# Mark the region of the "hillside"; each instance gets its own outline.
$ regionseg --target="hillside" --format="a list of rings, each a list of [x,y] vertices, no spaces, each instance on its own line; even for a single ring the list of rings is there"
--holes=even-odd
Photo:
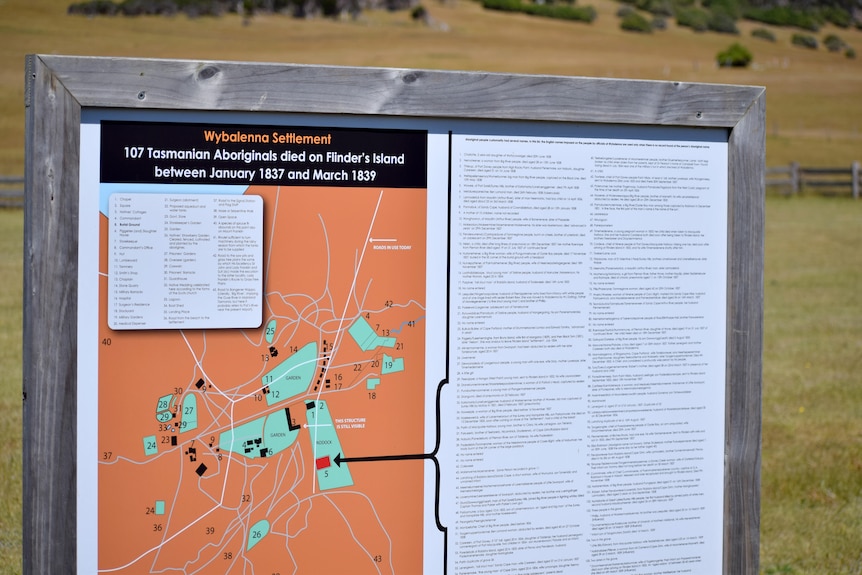
[[[408,11],[365,11],[357,19],[298,19],[276,15],[256,15],[246,21],[235,13],[219,17],[88,17],[66,15],[68,0],[7,0],[0,8],[0,173],[23,172],[23,66],[26,53],[38,53],[289,62],[294,63],[469,70],[762,85],[767,86],[768,163],[772,165],[797,160],[809,165],[848,164],[862,155],[862,58],[850,59],[822,48],[810,50],[791,45],[792,29],[766,26],[776,37],[775,43],[750,37],[751,30],[764,25],[740,20],[740,35],[697,33],[669,22],[667,30],[646,34],[621,32],[616,14],[621,4],[611,0],[580,0],[596,7],[597,19],[591,25],[481,9],[478,3],[468,0],[448,0],[426,4],[431,26],[412,20]],[[715,55],[737,40],[753,51],[754,63],[747,69],[719,69],[715,64]],[[821,39],[833,32],[862,52],[862,31],[826,25],[814,35]]]

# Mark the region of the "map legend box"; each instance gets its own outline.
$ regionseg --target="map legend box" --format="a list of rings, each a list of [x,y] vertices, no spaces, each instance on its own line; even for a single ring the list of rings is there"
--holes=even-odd
[[[257,328],[262,323],[262,304],[263,202],[261,197],[252,195],[117,193],[109,198],[109,223],[108,324],[113,330],[156,329]]]

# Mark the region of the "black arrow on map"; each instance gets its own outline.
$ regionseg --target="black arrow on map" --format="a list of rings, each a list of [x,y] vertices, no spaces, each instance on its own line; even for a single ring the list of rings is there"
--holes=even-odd
[[[441,475],[440,464],[436,457],[440,447],[441,435],[441,395],[443,387],[448,383],[448,379],[444,379],[438,384],[436,402],[436,441],[434,449],[431,453],[423,454],[389,455],[357,457],[343,457],[340,451],[334,458],[335,463],[339,468],[342,462],[346,463],[353,462],[391,461],[408,460],[420,460],[427,459],[432,461],[434,465],[436,478],[435,501],[435,522],[439,531],[443,533],[443,575],[447,575],[448,555],[448,528],[440,522],[440,503]]]
[[[422,459],[435,459],[435,453],[427,454],[386,455],[380,456],[350,457],[343,457],[340,452],[334,459],[335,464],[340,467],[341,463],[379,461],[417,460]]]

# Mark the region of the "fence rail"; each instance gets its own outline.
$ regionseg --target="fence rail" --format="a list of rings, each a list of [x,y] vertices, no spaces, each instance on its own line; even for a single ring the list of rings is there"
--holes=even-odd
[[[13,207],[22,208],[24,204],[24,176],[0,176],[0,208],[8,208]]]
[[[766,169],[765,186],[779,188],[780,192],[786,195],[793,195],[801,193],[807,188],[815,189],[822,193],[840,194],[849,192],[854,199],[859,199],[862,186],[862,164],[857,161],[852,163],[850,167],[825,168],[801,167],[795,162],[783,167],[771,167]]]

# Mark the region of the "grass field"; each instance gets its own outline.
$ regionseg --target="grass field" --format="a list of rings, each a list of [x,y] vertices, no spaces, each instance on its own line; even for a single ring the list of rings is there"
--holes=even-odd
[[[862,377],[862,300],[859,296],[862,280],[862,205],[854,201],[831,198],[770,199],[767,204],[766,245],[764,383],[763,411],[762,524],[761,564],[765,573],[856,575],[862,573]]]
[[[713,57],[737,38],[674,28],[648,36],[621,33],[614,13],[618,5],[610,0],[595,1],[600,17],[593,25],[551,21],[517,15],[483,12],[475,2],[456,0],[426,5],[437,25],[429,27],[411,22],[405,13],[370,13],[355,21],[300,21],[274,16],[255,17],[247,27],[234,15],[219,19],[155,18],[86,18],[65,16],[66,0],[0,0],[0,174],[23,173],[23,62],[27,53],[193,58],[577,75],[762,85],[767,87],[767,161],[771,166],[796,160],[805,165],[848,165],[862,156],[862,60],[789,46],[790,30],[775,29],[778,40],[775,45],[750,38],[747,23],[739,40],[755,52],[755,65],[745,70],[716,69]],[[767,211],[762,533],[761,562],[763,574],[825,575],[862,575],[862,297],[862,203],[840,198],[768,198]],[[0,431],[4,440],[0,453],[0,565],[1,573],[20,573],[21,475],[21,211],[0,211]],[[862,31],[836,31],[861,54]]]
[[[7,574],[21,573],[21,511],[22,495],[21,491],[22,405],[21,335],[22,315],[22,255],[23,213],[19,210],[0,210],[0,436],[2,440],[0,451],[0,516],[0,572]]]

